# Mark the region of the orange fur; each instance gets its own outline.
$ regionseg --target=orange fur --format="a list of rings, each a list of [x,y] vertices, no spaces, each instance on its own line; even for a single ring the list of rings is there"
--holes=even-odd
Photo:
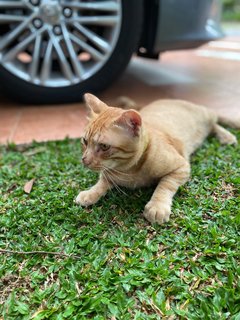
[[[108,106],[96,97],[90,94],[86,94],[85,99],[90,111],[90,120],[85,132],[84,139],[85,144],[83,156],[83,163],[90,168],[100,172],[99,182],[90,189],[79,193],[76,202],[83,206],[88,206],[95,203],[113,187],[120,188],[121,186],[135,188],[156,184],[157,186],[150,200],[146,205],[143,214],[148,221],[162,224],[170,219],[172,199],[178,188],[188,180],[190,175],[190,165],[189,160],[190,156],[202,143],[210,133],[214,133],[221,142],[231,144],[236,142],[235,136],[217,124],[218,118],[214,113],[203,107],[185,101],[173,100],[163,100],[155,101],[138,112],[132,109],[125,110]]]

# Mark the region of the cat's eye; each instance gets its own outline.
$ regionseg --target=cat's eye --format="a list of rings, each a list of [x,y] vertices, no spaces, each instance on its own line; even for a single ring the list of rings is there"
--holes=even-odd
[[[83,136],[82,141],[83,145],[86,146],[87,146],[88,142]]]
[[[110,145],[106,144],[99,144],[99,146],[102,151],[106,151],[110,149]]]

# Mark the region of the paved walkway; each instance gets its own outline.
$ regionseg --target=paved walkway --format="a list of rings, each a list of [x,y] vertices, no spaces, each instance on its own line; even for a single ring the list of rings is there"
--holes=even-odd
[[[240,33],[236,32],[220,41],[210,43],[196,50],[163,53],[159,61],[137,58],[133,58],[128,68],[121,78],[110,88],[99,96],[111,104],[117,97],[123,95],[128,96],[142,106],[156,99],[163,98],[186,99],[206,106],[215,110],[220,114],[236,117],[240,117]],[[0,143],[14,142],[17,144],[28,143],[33,140],[42,141],[63,139],[67,136],[72,138],[81,137],[86,121],[86,111],[83,104],[78,104],[51,106],[24,106],[13,103],[0,94]]]

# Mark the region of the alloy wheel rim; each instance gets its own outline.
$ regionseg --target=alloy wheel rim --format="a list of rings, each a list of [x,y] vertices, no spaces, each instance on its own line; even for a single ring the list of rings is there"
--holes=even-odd
[[[73,85],[81,82],[89,78],[96,73],[105,65],[115,48],[120,33],[122,18],[122,9],[121,0],[98,0],[93,1],[85,0],[22,0],[18,1],[6,0],[0,0],[0,63],[3,67],[16,76],[32,84],[48,87],[63,87]]]

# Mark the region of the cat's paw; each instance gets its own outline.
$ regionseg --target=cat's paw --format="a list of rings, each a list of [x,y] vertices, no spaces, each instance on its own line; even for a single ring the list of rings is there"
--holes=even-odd
[[[85,190],[87,191],[82,191],[80,192],[75,200],[75,203],[85,207],[87,207],[96,203],[99,199],[99,195],[97,193],[90,190]]]
[[[169,205],[165,204],[155,201],[149,201],[145,207],[143,214],[144,216],[149,222],[154,223],[162,224],[169,221],[169,219],[171,212],[171,208]]]

